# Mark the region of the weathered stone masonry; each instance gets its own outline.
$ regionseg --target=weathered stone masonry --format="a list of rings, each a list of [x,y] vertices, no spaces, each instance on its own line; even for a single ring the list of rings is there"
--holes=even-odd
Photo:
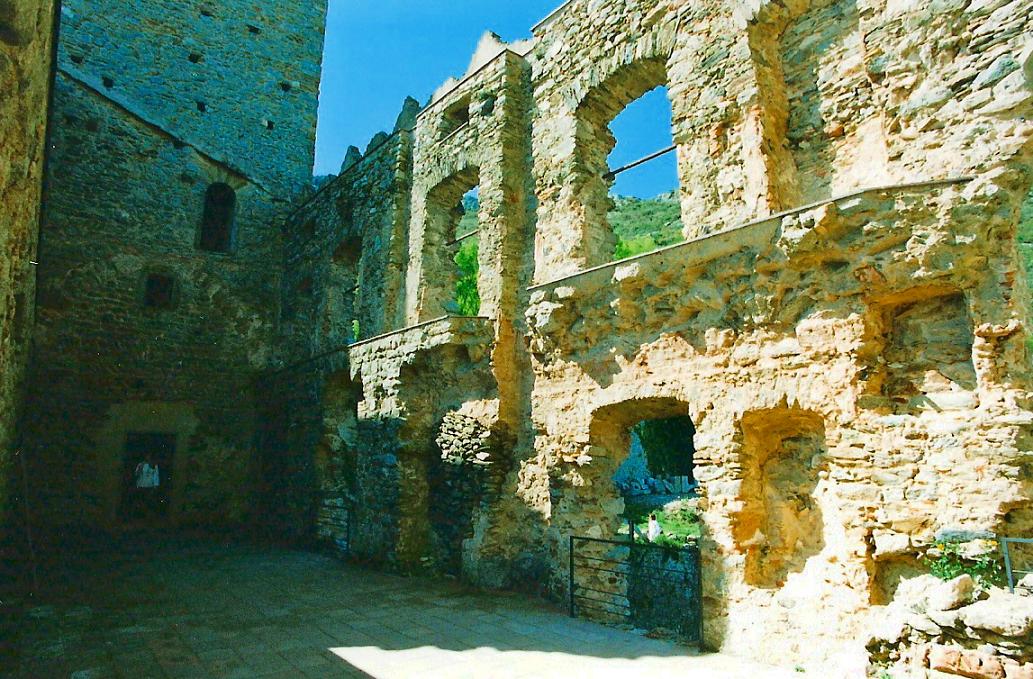
[[[863,666],[865,630],[904,579],[923,571],[918,559],[940,530],[962,528],[1019,534],[1031,529],[1030,424],[1025,288],[1014,241],[1020,206],[1033,184],[1031,4],[1027,1],[712,3],[662,1],[604,3],[573,0],[534,29],[534,38],[520,54],[501,48],[423,110],[413,128],[359,159],[287,224],[292,233],[318,213],[319,246],[290,270],[315,309],[327,308],[339,290],[325,270],[339,244],[355,238],[359,218],[336,208],[371,184],[383,209],[360,219],[392,225],[391,266],[367,289],[363,261],[354,307],[384,312],[359,324],[374,329],[350,347],[318,347],[326,355],[281,370],[278,384],[306,385],[307,401],[287,419],[315,445],[320,469],[351,469],[334,477],[341,507],[350,507],[354,553],[407,566],[430,565],[487,585],[517,587],[539,581],[556,596],[565,593],[568,535],[614,536],[624,504],[611,478],[628,451],[628,428],[639,420],[689,414],[696,427],[696,476],[702,483],[705,625],[709,646],[841,670]],[[606,126],[629,102],[662,84],[672,99],[685,243],[613,264],[606,159],[614,141]],[[475,184],[480,187],[480,318],[449,318],[456,200]],[[442,483],[441,466],[472,456],[488,464],[495,483]],[[307,324],[330,323],[328,333],[295,326],[292,338],[339,335],[351,318],[316,313]],[[384,299],[390,280],[404,280],[404,299]],[[299,461],[311,453],[288,447]]]
[[[0,548],[9,534],[9,498],[16,494],[22,476],[14,471],[17,442],[16,424],[20,409],[34,313],[35,281],[34,261],[36,256],[41,190],[45,150],[46,113],[49,98],[52,42],[53,3],[46,1],[0,1],[0,91],[4,92],[0,105]]]
[[[279,222],[310,179],[325,2],[253,5],[235,2],[90,2],[63,2],[46,220],[41,241],[38,328],[25,426],[39,521],[115,526],[123,493],[126,435],[151,432],[175,436],[170,517],[179,523],[236,521],[250,514],[254,489],[254,378],[275,357],[283,258]],[[201,226],[219,218],[205,205],[214,192],[229,202],[224,236],[205,237]]]
[[[469,73],[422,108],[408,100],[392,131],[349,153],[340,175],[313,195],[308,193],[325,3],[115,2],[64,2],[57,71],[46,217],[40,249],[39,300],[24,430],[36,506],[50,523],[117,524],[126,436],[149,432],[176,436],[171,520],[210,524],[252,518],[285,532],[347,539],[352,555],[405,568],[425,567],[485,585],[565,593],[568,536],[614,536],[624,504],[611,479],[629,449],[628,427],[643,419],[689,415],[695,426],[695,476],[701,483],[706,643],[726,650],[850,671],[866,663],[865,631],[921,567],[919,559],[940,530],[961,528],[1019,535],[1033,530],[1026,292],[1015,240],[1021,205],[1033,185],[1033,5],[1027,0],[712,2],[571,0],[538,25],[524,46],[484,45]],[[673,107],[684,243],[614,263],[606,160],[614,142],[608,124],[634,98],[666,84]],[[31,299],[30,258],[39,155],[26,148],[28,171],[0,176],[4,192],[17,191],[13,276],[0,272],[4,437],[25,344],[11,299]],[[22,116],[2,120],[0,134],[38,144],[46,33],[27,43],[18,37],[31,20],[0,1],[0,73],[30,73]],[[479,313],[458,318],[451,303],[458,200],[479,186]]]

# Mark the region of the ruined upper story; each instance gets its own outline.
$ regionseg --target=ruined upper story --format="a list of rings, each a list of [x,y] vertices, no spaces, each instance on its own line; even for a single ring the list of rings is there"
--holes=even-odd
[[[290,198],[309,182],[313,160],[325,17],[327,1],[254,3],[237,0],[66,0],[62,5],[58,68],[62,75],[117,103],[129,112],[222,163],[281,198]]]
[[[672,105],[683,235],[689,240],[712,234],[734,245],[737,228],[778,214],[873,188],[979,176],[1009,196],[1005,207],[1015,219],[1033,180],[1033,45],[1030,41],[1033,6],[1028,0],[959,0],[936,4],[861,0],[691,3],[667,0],[604,3],[570,0],[533,28],[532,41],[480,54],[464,78],[442,89],[412,124],[411,143],[403,149],[405,176],[386,171],[376,152],[359,159],[312,204],[372,185],[393,188],[393,246],[405,253],[383,277],[405,283],[401,309],[365,326],[382,333],[448,314],[447,296],[456,241],[454,203],[466,189],[479,186],[480,288],[483,316],[520,318],[530,285],[544,285],[612,262],[614,237],[606,218],[611,206],[608,157],[616,142],[608,126],[626,106],[657,86],[666,86]],[[329,229],[362,239],[345,217]],[[384,299],[384,293],[356,283],[358,295]]]

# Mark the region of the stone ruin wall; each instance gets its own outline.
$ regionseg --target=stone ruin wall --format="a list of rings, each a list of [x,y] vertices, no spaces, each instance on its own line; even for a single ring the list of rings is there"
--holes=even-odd
[[[0,545],[7,538],[9,498],[17,494],[21,476],[15,468],[16,424],[20,410],[34,313],[35,283],[34,263],[36,252],[45,149],[45,135],[51,76],[53,3],[42,0],[3,0],[0,4],[0,90],[5,93],[0,104],[0,255]]]
[[[118,526],[127,434],[149,431],[176,436],[170,517],[175,524],[217,524],[244,520],[252,511],[256,422],[255,376],[275,362],[284,243],[279,224],[311,177],[325,3],[176,2],[67,1],[63,3],[54,98],[47,212],[40,247],[38,319],[25,425],[38,524]],[[200,230],[207,189],[218,182],[234,190],[233,241],[226,253],[201,249]],[[151,274],[168,277],[173,285],[168,309],[145,306],[146,281]]]
[[[335,445],[348,449],[356,471],[346,484],[358,554],[408,567],[438,564],[440,506],[462,501],[465,527],[447,526],[464,577],[481,584],[514,588],[538,581],[555,597],[565,594],[568,535],[613,536],[624,504],[610,479],[628,451],[628,427],[643,419],[689,413],[696,427],[696,476],[702,483],[706,643],[729,651],[848,671],[865,663],[864,632],[902,580],[923,571],[918,559],[940,530],[959,528],[1025,535],[1033,526],[1025,283],[1015,246],[1020,206],[1033,184],[1033,70],[1029,1],[696,3],[655,0],[612,4],[573,0],[536,27],[527,53],[504,50],[430,105],[415,121],[409,168],[400,142],[385,171],[375,152],[359,159],[301,212],[331,215],[341,197],[390,186],[381,219],[408,256],[393,260],[386,277],[405,281],[404,318],[383,298],[384,281],[357,290],[383,312],[351,349],[322,347],[336,357],[305,383],[300,362],[277,379],[310,384],[307,419],[322,456]],[[667,84],[672,100],[685,244],[612,264],[605,161],[613,142],[605,127],[624,106],[655,86]],[[442,251],[453,227],[440,211],[479,181],[481,319],[448,318],[449,261]],[[495,492],[436,497],[432,466],[455,450],[481,450],[492,464],[508,469]],[[302,280],[323,267],[354,226],[341,213],[316,227],[322,242],[290,276]],[[337,295],[327,275],[312,276],[313,309]],[[466,106],[470,123],[449,130],[447,116]]]

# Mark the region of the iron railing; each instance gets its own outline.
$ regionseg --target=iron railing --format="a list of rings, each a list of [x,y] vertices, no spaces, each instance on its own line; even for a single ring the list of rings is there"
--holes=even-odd
[[[1025,545],[1033,545],[1033,539],[1029,538],[1020,538],[998,537],[1004,562],[1008,585],[1010,592],[1014,593],[1018,581],[1025,575],[1033,574],[1033,570],[1029,570],[1033,563],[1026,562],[1022,564],[1024,568],[1016,568],[1013,560],[1012,545],[1020,544]]]
[[[629,623],[641,628],[653,629],[664,628],[674,633],[685,642],[702,646],[702,582],[699,547],[693,543],[680,548],[633,541],[623,541],[577,536],[569,536],[569,612],[572,617],[584,616],[611,623]]]

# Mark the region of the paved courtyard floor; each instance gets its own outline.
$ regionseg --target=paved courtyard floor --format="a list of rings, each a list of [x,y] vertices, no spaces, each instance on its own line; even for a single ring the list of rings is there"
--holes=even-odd
[[[547,604],[515,595],[479,593],[451,583],[376,573],[314,553],[261,547],[180,541],[164,547],[86,554],[44,574],[45,590],[15,614],[7,601],[0,608],[0,677],[63,677],[228,677],[374,677],[387,679],[416,677],[533,678],[646,677],[748,678],[801,676],[720,655],[696,655],[690,648],[571,618]]]

